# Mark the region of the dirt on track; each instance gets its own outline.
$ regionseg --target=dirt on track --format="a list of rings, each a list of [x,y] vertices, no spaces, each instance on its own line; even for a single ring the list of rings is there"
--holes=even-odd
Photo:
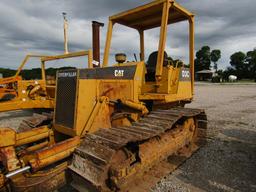
[[[208,116],[208,134],[210,138],[206,146],[201,149],[174,172],[163,179],[150,191],[155,192],[202,192],[206,191],[214,192],[218,191],[225,192],[252,192],[256,191],[256,85],[231,85],[209,84],[197,84],[195,92],[195,99],[193,103],[186,106],[205,109]]]
[[[186,107],[205,109],[208,116],[208,134],[210,138],[206,146],[205,146],[197,152],[181,166],[175,171],[161,180],[150,192],[202,192],[206,191],[214,192],[218,191],[223,192],[256,192],[256,85],[231,85],[209,84],[196,84],[195,100]],[[24,117],[32,116],[33,111],[14,111],[16,112],[0,113],[0,127],[12,127],[16,128]],[[61,191],[75,191],[71,189],[65,189]]]

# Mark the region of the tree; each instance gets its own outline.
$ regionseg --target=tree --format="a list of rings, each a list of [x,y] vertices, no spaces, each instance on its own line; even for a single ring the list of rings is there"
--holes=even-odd
[[[23,79],[27,80],[42,79],[41,68],[34,68],[32,69],[23,69],[20,74],[21,75]],[[71,67],[67,66],[69,67],[54,68],[50,68],[46,69],[46,75],[47,75],[55,77],[56,75],[57,70],[75,69],[76,69],[75,67]],[[10,77],[16,74],[16,70],[0,68],[0,73],[3,74],[3,77]]]
[[[227,82],[228,80],[230,75],[233,75],[238,76],[237,73],[237,71],[232,67],[226,67],[228,68],[224,71],[223,72],[222,76],[224,80],[225,79]]]
[[[200,50],[196,52],[195,66],[195,70],[196,72],[199,71],[207,69],[209,70],[210,69],[211,61],[211,56],[210,47],[208,46],[203,46]]]
[[[247,79],[254,79],[256,83],[256,47],[254,50],[250,51],[249,50],[246,54],[240,51],[235,53],[230,56],[230,61],[231,67],[229,67],[224,71],[224,75],[227,78],[228,75],[235,75],[240,79],[246,78]]]
[[[231,55],[230,59],[230,63],[232,67],[236,70],[238,78],[247,78],[248,76],[248,67],[246,63],[246,57],[245,53],[244,53],[240,51],[241,52],[237,52]]]
[[[248,67],[248,71],[250,75],[251,78],[255,80],[256,83],[256,49],[255,49],[252,51],[247,52],[246,59],[246,60]]]
[[[3,76],[5,78],[6,77],[10,77],[16,74],[16,70],[8,69],[0,68],[0,72]]]
[[[221,51],[217,49],[216,50],[212,50],[210,57],[211,61],[214,63],[214,67],[212,68],[214,68],[216,73],[217,73],[218,69],[217,61],[218,63],[218,61],[221,57]]]

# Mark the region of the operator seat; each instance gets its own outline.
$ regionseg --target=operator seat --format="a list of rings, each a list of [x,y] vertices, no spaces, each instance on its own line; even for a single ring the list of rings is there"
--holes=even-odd
[[[156,66],[157,64],[158,51],[154,51],[156,52],[152,52],[149,56],[146,67],[147,71],[147,73],[145,77],[147,82],[151,81],[155,81]],[[164,61],[163,66],[167,66],[168,62],[168,56],[166,52],[164,52]]]

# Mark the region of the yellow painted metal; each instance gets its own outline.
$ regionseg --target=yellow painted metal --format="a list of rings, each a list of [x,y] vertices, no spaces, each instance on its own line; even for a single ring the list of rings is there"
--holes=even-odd
[[[44,127],[35,128],[31,130],[23,132],[16,134],[16,141],[15,146],[20,146],[26,144],[35,142],[45,138],[49,138],[50,136],[50,131],[48,127],[46,126],[42,126]]]
[[[108,26],[107,37],[106,43],[105,46],[104,58],[103,63],[103,67],[109,66],[108,65],[110,47],[112,36],[113,26],[114,24],[112,20],[109,20]]]
[[[5,184],[6,180],[3,174],[0,174],[0,188],[3,188]]]
[[[119,99],[123,101],[125,105],[137,110],[142,111],[143,115],[147,113],[146,107],[139,102],[139,96],[144,81],[145,67],[144,62],[134,63],[125,64],[121,66],[135,66],[136,68],[135,75],[134,79],[129,80],[123,79],[118,80],[114,79],[79,79],[77,89],[77,100],[75,104],[76,107],[74,119],[75,119],[74,126],[75,127],[71,129],[55,123],[54,121],[54,126],[55,130],[59,132],[70,136],[83,135],[87,133],[93,132],[100,128],[110,128],[111,126],[110,118],[111,110],[111,106],[108,102],[109,100],[113,101],[117,101]]]
[[[1,147],[0,150],[0,160],[1,164],[5,167],[6,171],[10,172],[20,168],[21,166],[21,165],[18,159],[17,160],[16,152],[14,146],[8,146],[6,147]]]
[[[45,66],[45,62],[41,61],[41,69],[42,79],[45,80],[46,80],[46,75]]]
[[[163,5],[162,18],[160,32],[160,37],[158,49],[157,63],[156,68],[156,72],[155,76],[156,78],[156,82],[157,86],[159,86],[162,79],[162,74],[164,58],[164,52],[166,40],[167,32],[167,28],[169,12],[170,5],[166,2],[164,2]]]
[[[127,100],[121,99],[122,104],[123,104],[131,108],[135,109],[139,111],[141,111],[142,115],[144,115],[150,112],[148,110],[146,107],[143,103],[137,103],[130,100]]]
[[[99,108],[100,104],[100,102],[96,100],[97,96],[97,80],[93,79],[94,80],[80,80],[79,83],[79,92],[77,93],[78,97],[78,101],[76,105],[77,107],[76,112],[77,110],[77,114],[75,122],[76,124],[76,134],[79,135],[81,134],[83,130],[86,131],[90,128],[87,127],[86,129],[86,126],[90,120],[89,119],[95,118],[95,113],[93,116],[92,114],[94,110],[98,112],[97,108]],[[81,96],[86,94],[87,98],[87,102],[84,102],[82,97]],[[79,115],[82,114],[84,115]]]
[[[68,139],[66,140],[50,147],[39,151],[35,152],[35,158],[31,160],[30,161],[30,166],[31,164],[33,170],[36,171],[51,164],[67,157],[70,156],[77,146],[79,145],[80,141],[80,137],[74,137],[70,139]]]
[[[88,51],[88,68],[93,68],[93,62],[92,64],[93,58],[93,54],[91,49],[89,50]]]
[[[145,30],[150,29],[161,26],[161,21],[162,17],[161,13],[165,3],[166,3],[173,8],[171,10],[172,14],[169,14],[168,20],[168,24],[176,23],[177,22],[186,20],[193,15],[193,14],[181,6],[176,2],[173,0],[161,0],[157,1],[154,1],[145,5],[126,11],[115,15],[110,17],[109,19],[114,22],[117,23],[139,30]]]
[[[180,101],[190,101],[192,97],[192,93],[188,90],[191,90],[191,83],[189,82],[179,82],[179,84],[178,89],[176,94],[152,93],[144,93],[140,95],[139,94],[139,99],[143,101],[148,100],[152,100],[161,101],[164,103],[170,103]]]
[[[87,121],[84,126],[80,133],[80,136],[90,132],[96,132],[99,127],[104,128],[110,128],[111,126],[110,118],[107,119],[107,121],[102,121],[102,119],[101,119],[100,123],[98,118],[105,117],[103,118],[108,117],[109,111],[107,106],[109,101],[107,97],[103,96],[102,96],[96,104],[87,120]],[[101,113],[104,112],[105,112],[105,110],[107,114]],[[95,125],[96,123],[96,127]]]
[[[2,85],[14,82],[15,81],[21,80],[21,77],[19,76],[15,77],[14,75],[13,77],[9,77],[3,78],[0,79],[0,84]]]
[[[1,128],[0,131],[0,148],[6,147],[9,146],[14,146],[16,142],[15,139],[15,131],[14,133],[13,129],[7,128]]]
[[[19,100],[9,101],[1,103],[0,104],[0,110],[1,112],[15,110],[23,109],[40,108],[49,108],[49,109],[54,107],[54,99],[46,100],[42,98],[42,100]]]
[[[181,14],[187,17],[187,19],[193,18],[194,16],[195,15],[183,7],[173,0],[169,2],[173,4],[173,8]]]
[[[24,66],[28,61],[31,58],[40,58],[44,56],[42,55],[27,55],[22,62],[15,75],[11,77],[4,78],[0,78],[0,85],[4,86],[0,88],[0,99],[4,97],[6,95],[10,94],[17,98],[18,96],[19,98],[19,92],[16,87],[19,85],[15,85],[22,81],[22,76],[21,78],[20,73]],[[42,65],[42,79],[45,80],[45,75],[43,63]],[[8,107],[6,106],[5,106],[4,107],[0,107],[0,112],[2,108],[4,112]],[[12,85],[12,87],[9,86]],[[10,110],[12,110],[11,108]]]
[[[52,131],[46,126],[38,128],[32,130],[20,133],[16,133],[13,129],[7,128],[1,128],[0,131],[1,136],[0,139],[0,160],[4,165],[7,169],[9,171],[13,171],[20,168],[25,159],[32,158],[29,156],[34,156],[32,155],[28,155],[24,157],[21,158],[23,159],[18,159],[16,154],[15,147],[22,146],[24,146],[31,143],[37,142],[43,139],[51,140]],[[28,153],[46,146],[49,144],[49,140],[42,143],[38,143],[19,152],[20,155]]]
[[[190,49],[189,53],[190,69],[190,73],[192,74],[191,77],[191,86],[192,94],[194,94],[194,72],[195,74],[194,65],[194,16],[190,16],[192,17],[189,17],[189,49]]]
[[[181,70],[180,68],[176,68],[172,66],[166,66],[168,67],[163,67],[162,77],[161,84],[157,85],[157,92],[159,93],[172,94],[176,94],[177,92],[179,81],[179,75]]]
[[[173,102],[177,98],[191,100],[194,92],[194,21],[194,14],[190,12],[181,6],[173,0],[160,0],[158,1],[154,1],[150,3],[109,17],[109,23],[104,56],[104,66],[105,68],[108,64],[110,47],[111,45],[113,26],[116,23],[129,27],[136,29],[140,35],[140,46],[141,60],[144,61],[145,60],[144,41],[144,31],[153,28],[160,27],[160,36],[158,48],[158,55],[157,60],[155,77],[156,81],[152,84],[151,82],[145,82],[142,86],[142,90],[140,98],[147,98],[147,100],[150,100],[150,94],[153,101],[155,99],[157,94],[165,93],[170,95],[161,96],[160,98],[165,98],[165,102]],[[173,94],[177,94],[179,89],[180,89],[179,84],[179,75],[178,70],[172,71],[174,72],[167,71],[163,65],[164,61],[164,55],[167,33],[167,25],[185,20],[189,20],[189,51],[190,73],[190,84],[187,91],[184,93],[178,93],[182,95],[172,95]],[[173,81],[178,81],[174,84]],[[188,94],[190,96],[187,98]]]
[[[91,117],[91,113],[100,102],[97,102],[97,81],[95,80],[81,80],[78,82],[78,86],[77,90],[80,90],[76,93],[78,100],[75,105],[76,105],[76,112],[75,124],[74,129],[67,128],[57,124],[54,121],[54,128],[61,133],[72,136],[80,135],[83,130],[89,129],[90,128],[85,128],[87,123],[88,122],[90,118],[95,118],[95,115]],[[87,100],[88,101],[84,102],[84,97],[82,97],[86,95]]]
[[[19,146],[35,142],[45,138],[49,138],[51,135],[51,131],[47,126],[43,126],[41,127],[32,129],[32,130],[27,131],[19,133],[15,132],[13,129],[7,128],[1,128],[0,131],[1,136],[0,139],[0,148],[10,146]]]
[[[6,111],[22,109],[41,108],[50,108],[50,109],[54,108],[55,85],[48,85],[46,78],[45,69],[45,63],[48,61],[52,61],[61,59],[65,59],[77,57],[88,56],[88,68],[93,68],[92,61],[92,50],[87,51],[71,52],[71,53],[52,56],[40,55],[27,55],[21,64],[16,73],[13,77],[4,78],[0,79],[0,85],[12,83],[12,84],[17,83],[16,88],[14,92],[17,96],[13,99],[9,101],[3,102],[0,103],[0,111],[2,112]],[[39,80],[22,80],[20,76],[21,71],[27,63],[31,58],[37,58],[41,59],[41,70],[42,78]],[[30,86],[34,87],[30,90],[27,90]],[[5,95],[1,92],[2,88],[0,89],[0,95]]]
[[[34,145],[26,148],[25,151],[25,153],[31,153],[31,152],[39,150],[48,146],[49,146],[50,142],[49,144],[49,141],[44,141],[44,142],[37,144]]]
[[[152,11],[152,7],[155,10],[159,10],[159,6],[161,10],[161,8],[163,3],[167,1],[165,0],[160,0],[158,1],[154,1],[146,5],[141,6],[124,12],[111,16],[109,19],[113,21],[119,21],[123,19],[124,18],[129,19],[129,18],[134,20],[134,22],[138,18],[142,18],[143,15],[150,10]],[[131,16],[136,15],[137,17],[137,18],[134,18]]]
[[[26,56],[22,62],[16,73],[14,77],[15,77],[19,76],[21,71],[30,58],[41,58],[47,56],[45,55],[40,55],[30,54]]]
[[[71,53],[58,55],[52,56],[46,56],[41,58],[41,61],[46,62],[46,61],[50,61],[62,59],[72,58],[77,57],[86,56],[90,55],[91,51],[92,50],[89,50],[85,51],[73,52]]]

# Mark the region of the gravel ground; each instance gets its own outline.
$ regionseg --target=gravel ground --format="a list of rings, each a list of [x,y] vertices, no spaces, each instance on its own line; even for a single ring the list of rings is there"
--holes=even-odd
[[[206,146],[201,149],[174,172],[158,183],[151,192],[200,192],[207,191],[214,192],[218,191],[223,192],[252,192],[256,191],[256,85],[228,85],[200,84],[196,86],[196,92],[195,101],[187,107],[204,108],[208,116],[208,134],[211,138]]]
[[[158,183],[150,192],[200,192],[207,191],[214,192],[218,191],[223,192],[236,192],[240,191],[249,192],[256,192],[256,85],[230,85],[208,84],[197,84],[196,91],[195,101],[187,107],[201,108],[206,109],[209,121],[208,125],[208,134],[211,138],[208,143],[174,172]],[[16,112],[0,113],[0,127],[8,126],[16,128],[24,117],[32,116],[32,111],[14,111]]]

